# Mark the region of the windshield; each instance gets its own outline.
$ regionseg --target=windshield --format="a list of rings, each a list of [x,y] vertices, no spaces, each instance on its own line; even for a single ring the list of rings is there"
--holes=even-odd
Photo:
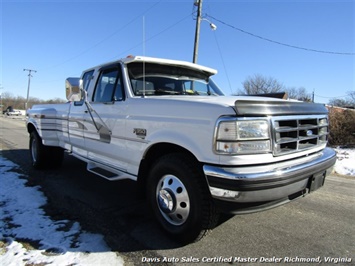
[[[145,75],[143,75],[143,63],[139,62],[136,62],[128,64],[128,71],[132,89],[134,94],[137,96],[176,95],[192,95],[217,96],[224,95],[222,91],[217,86],[209,77],[209,74],[199,70],[193,69],[189,69],[181,67],[168,65],[164,65],[149,63],[144,63]]]

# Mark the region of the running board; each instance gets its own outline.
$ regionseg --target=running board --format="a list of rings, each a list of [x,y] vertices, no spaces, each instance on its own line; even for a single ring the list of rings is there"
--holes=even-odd
[[[114,169],[108,168],[110,167],[105,167],[101,165],[95,164],[97,163],[88,162],[87,166],[87,170],[90,172],[95,174],[108,180],[113,181],[119,180],[128,179],[136,180],[136,177],[133,176],[124,172]]]

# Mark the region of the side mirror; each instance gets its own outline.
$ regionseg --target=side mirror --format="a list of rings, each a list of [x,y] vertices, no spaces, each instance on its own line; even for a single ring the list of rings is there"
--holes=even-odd
[[[67,100],[73,102],[81,101],[82,100],[84,95],[82,92],[81,86],[80,86],[82,81],[81,80],[80,78],[67,78],[65,82],[66,96]]]

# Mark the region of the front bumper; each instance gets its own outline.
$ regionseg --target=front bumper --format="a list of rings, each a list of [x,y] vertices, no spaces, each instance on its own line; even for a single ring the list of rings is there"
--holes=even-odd
[[[274,164],[233,167],[225,167],[209,165],[204,165],[203,169],[208,181],[210,190],[212,197],[218,201],[226,201],[234,204],[237,210],[242,205],[252,206],[251,209],[259,210],[258,205],[263,206],[262,209],[269,208],[285,203],[297,197],[317,189],[323,185],[325,176],[331,172],[336,160],[336,154],[334,150],[330,148],[326,148],[320,152],[304,157]],[[232,211],[236,213],[239,211]]]

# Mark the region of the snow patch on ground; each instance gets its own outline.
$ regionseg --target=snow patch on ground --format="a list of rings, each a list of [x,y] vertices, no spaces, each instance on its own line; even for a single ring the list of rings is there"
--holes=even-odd
[[[334,170],[337,174],[355,176],[355,149],[345,148],[336,148],[335,150],[337,153],[337,161]]]
[[[0,240],[0,265],[13,265],[38,264],[43,265],[47,264],[60,265],[101,265],[103,261],[107,265],[123,265],[124,261],[106,245],[102,235],[89,233],[82,230],[78,222],[67,220],[54,221],[46,215],[41,207],[46,204],[47,200],[38,187],[26,187],[26,179],[21,179],[19,174],[14,171],[18,166],[0,156]],[[39,249],[34,248],[33,246],[39,247]]]

